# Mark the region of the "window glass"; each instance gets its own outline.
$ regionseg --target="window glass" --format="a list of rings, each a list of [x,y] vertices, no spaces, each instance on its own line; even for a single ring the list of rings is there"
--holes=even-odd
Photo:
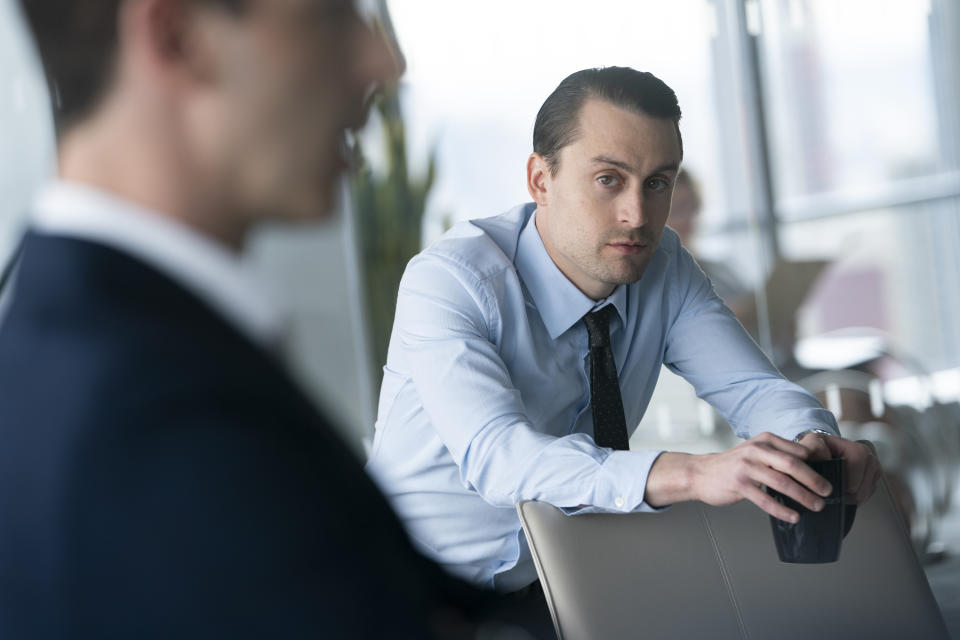
[[[17,2],[0,2],[0,193],[4,194],[0,202],[0,261],[6,261],[21,231],[29,202],[36,187],[53,172],[55,157],[53,127],[46,86],[34,49],[23,25]]]
[[[783,229],[781,237],[784,251],[793,260],[822,260],[827,263],[797,314],[797,337],[806,338],[839,332],[881,335],[889,349],[927,370],[934,371],[959,366],[956,318],[958,260],[956,254],[944,252],[942,245],[945,218],[958,215],[955,201],[936,201],[913,206],[883,209],[792,224]]]
[[[943,167],[930,50],[931,35],[930,3],[914,0],[762,0],[761,56],[770,128],[775,185],[779,199],[859,187],[939,172]]]
[[[532,149],[532,128],[539,106],[566,75],[586,67],[620,65],[652,72],[676,90],[683,113],[682,128],[687,164],[695,170],[709,196],[707,217],[726,210],[720,176],[712,77],[711,44],[716,28],[712,5],[705,0],[681,0],[669,3],[629,0],[605,0],[587,4],[577,1],[537,1],[513,2],[502,0],[468,4],[438,0],[387,3],[408,67],[401,91],[414,165],[423,166],[430,149],[436,149],[437,179],[430,195],[425,224],[427,240],[436,236],[452,221],[495,215],[529,199],[525,185],[525,162]]]

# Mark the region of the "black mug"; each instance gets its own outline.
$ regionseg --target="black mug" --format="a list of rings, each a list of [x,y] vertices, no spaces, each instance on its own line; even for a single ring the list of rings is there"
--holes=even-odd
[[[839,557],[842,541],[852,527],[856,511],[856,505],[845,505],[843,499],[844,473],[844,460],[839,458],[828,460],[807,461],[808,465],[832,485],[831,495],[824,498],[825,506],[820,512],[812,511],[777,491],[767,488],[767,492],[780,503],[798,513],[800,518],[797,523],[786,522],[774,517],[770,517],[774,540],[781,562],[810,564],[836,562]]]

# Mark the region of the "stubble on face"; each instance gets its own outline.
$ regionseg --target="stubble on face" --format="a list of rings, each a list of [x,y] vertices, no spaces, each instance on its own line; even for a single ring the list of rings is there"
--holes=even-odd
[[[545,178],[546,189],[545,200],[538,211],[537,226],[548,252],[556,265],[580,290],[593,299],[607,297],[617,285],[634,283],[641,278],[659,243],[669,211],[672,186],[681,158],[675,123],[671,120],[655,118],[621,108],[594,98],[583,105],[578,122],[578,138],[560,151],[557,172]]]
[[[585,240],[582,242],[569,242],[567,245],[570,256],[592,279],[615,287],[622,284],[631,284],[640,280],[658,245],[662,234],[662,228],[657,230],[648,225],[621,231],[614,230],[595,232],[600,234],[591,242],[587,242],[591,229],[586,229],[584,234],[577,234]]]

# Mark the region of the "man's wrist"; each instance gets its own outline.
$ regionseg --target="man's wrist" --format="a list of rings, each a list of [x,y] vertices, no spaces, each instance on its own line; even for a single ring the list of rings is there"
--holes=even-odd
[[[674,452],[663,452],[656,459],[648,474],[644,497],[644,502],[651,507],[663,507],[674,503],[695,499],[695,467],[694,460],[697,456],[689,454]]]

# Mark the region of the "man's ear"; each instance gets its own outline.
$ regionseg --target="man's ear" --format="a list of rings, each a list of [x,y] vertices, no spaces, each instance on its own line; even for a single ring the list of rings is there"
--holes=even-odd
[[[527,164],[527,185],[528,191],[533,200],[540,206],[548,204],[547,199],[549,184],[549,180],[551,176],[550,168],[545,158],[538,153],[534,152],[529,156]]]
[[[122,3],[118,19],[120,44],[137,50],[139,57],[148,59],[152,69],[188,82],[204,82],[215,76],[215,60],[209,39],[209,30],[203,28],[208,10],[184,0],[130,0]]]

